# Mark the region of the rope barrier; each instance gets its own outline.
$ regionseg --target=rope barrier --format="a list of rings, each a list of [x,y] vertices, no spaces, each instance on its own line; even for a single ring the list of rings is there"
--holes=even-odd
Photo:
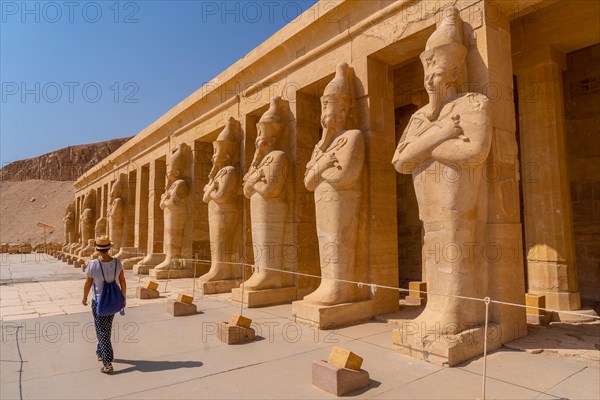
[[[338,282],[356,285],[360,288],[364,286],[369,286],[373,295],[377,289],[382,289],[395,290],[401,292],[412,292],[424,294],[428,296],[438,296],[456,298],[486,303],[488,297],[484,298],[478,298],[466,296],[453,295],[426,291],[413,290],[378,284],[340,279],[336,279],[324,278],[319,275],[316,275],[292,271],[276,269],[262,266],[262,269],[275,272],[284,273],[311,278],[332,280]],[[569,311],[557,310],[546,308],[536,307],[490,299],[489,302],[496,304],[543,310],[549,312],[554,312],[596,319],[600,320],[600,316],[595,316]],[[227,262],[223,261],[220,263],[241,266],[244,271],[246,266],[251,267],[255,271],[259,270],[258,266],[241,262]],[[184,261],[193,261],[205,263],[210,263],[210,260],[185,259],[181,259]]]

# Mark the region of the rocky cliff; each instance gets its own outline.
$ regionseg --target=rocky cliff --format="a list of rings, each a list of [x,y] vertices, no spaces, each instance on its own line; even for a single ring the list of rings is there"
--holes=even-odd
[[[2,181],[22,181],[34,179],[40,180],[61,181],[74,181],[89,169],[116,150],[131,137],[127,137],[103,142],[88,144],[71,146],[58,150],[33,158],[16,161],[7,165],[0,169],[0,177]]]

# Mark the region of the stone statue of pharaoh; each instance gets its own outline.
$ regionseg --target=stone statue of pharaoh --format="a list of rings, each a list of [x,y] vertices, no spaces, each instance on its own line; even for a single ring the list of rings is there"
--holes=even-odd
[[[64,227],[65,241],[66,245],[75,242],[75,202],[70,202],[67,206],[65,211],[65,215],[63,219]]]
[[[124,224],[125,204],[123,197],[125,193],[125,183],[124,174],[120,174],[116,181],[112,185],[109,195],[108,222],[109,230],[108,234],[113,244],[112,251],[117,251],[123,245],[122,240]]]
[[[336,68],[336,76],[327,86],[321,99],[322,108],[321,123],[323,130],[322,137],[315,147],[311,159],[307,165],[304,182],[307,189],[315,192],[316,223],[319,245],[320,263],[322,280],[316,291],[304,297],[304,302],[320,305],[333,305],[361,300],[355,285],[338,282],[337,279],[355,280],[355,258],[357,242],[359,211],[361,204],[361,195],[362,175],[365,153],[364,135],[359,130],[349,129],[354,104],[352,72],[347,63],[339,63]]]
[[[105,236],[107,235],[108,227],[108,218],[104,217],[101,217],[97,219],[94,230],[96,238],[101,236]]]
[[[200,282],[207,282],[237,279],[241,277],[241,266],[229,263],[240,261],[234,256],[240,252],[240,222],[241,192],[240,188],[241,178],[238,163],[238,150],[240,134],[240,126],[238,121],[231,117],[227,122],[225,129],[221,132],[213,144],[214,152],[212,159],[213,167],[208,176],[209,182],[204,188],[203,201],[208,204],[209,231],[211,246],[211,269],[200,278]]]
[[[189,202],[191,178],[190,161],[191,151],[188,145],[181,143],[178,148],[172,155],[169,160],[167,167],[167,191],[161,196],[160,207],[164,212],[164,252],[166,256],[164,261],[155,267],[156,270],[167,270],[171,267],[171,263],[181,257],[186,224],[191,217],[189,214]],[[179,268],[178,264],[172,267]]]
[[[424,85],[429,97],[429,103],[413,114],[399,143],[392,162],[398,172],[412,175],[421,219],[424,229],[424,249],[427,289],[430,293],[424,312],[415,321],[432,328],[439,324],[445,334],[456,334],[483,321],[484,317],[483,303],[457,298],[453,296],[484,297],[485,265],[481,251],[485,243],[485,227],[487,216],[487,186],[484,177],[484,169],[492,138],[489,100],[480,93],[460,93],[459,85],[467,50],[462,41],[462,22],[457,10],[451,8],[451,12],[427,41],[426,48],[420,57],[425,71]]]
[[[287,181],[290,164],[290,158],[287,147],[288,125],[288,115],[286,103],[279,97],[275,97],[271,100],[269,109],[261,117],[257,125],[256,150],[250,167],[243,179],[243,191],[246,198],[250,199],[252,236],[256,270],[244,284],[244,288],[248,290],[259,290],[280,288],[291,286],[292,276],[288,274],[265,269],[280,270],[284,268],[284,245],[289,227],[290,199],[287,189]]]
[[[76,251],[76,252],[80,251],[89,246],[89,240],[94,239],[95,217],[95,213],[96,193],[94,189],[92,189],[85,195],[82,208],[83,210],[80,216],[80,239],[81,245]]]

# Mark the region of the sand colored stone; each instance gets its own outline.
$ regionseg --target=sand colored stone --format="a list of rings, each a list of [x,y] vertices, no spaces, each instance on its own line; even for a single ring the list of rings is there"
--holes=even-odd
[[[370,380],[368,372],[363,370],[356,371],[356,370],[338,367],[323,361],[314,361],[312,365],[312,381],[313,385],[325,391],[338,396],[342,396],[347,393],[369,386]]]
[[[179,294],[177,297],[177,301],[180,302],[188,304],[192,304],[193,300],[193,297],[185,294]]]
[[[287,219],[283,237],[273,234],[280,204],[263,207],[263,218],[256,218],[256,201],[243,199],[240,212],[241,261],[259,266],[254,278],[246,268],[245,277],[256,280],[271,267],[303,273],[282,285],[258,291],[254,281],[247,281],[248,291],[233,290],[232,299],[251,305],[301,300],[288,317],[322,327],[354,324],[379,314],[398,311],[398,292],[390,289],[370,291],[368,285],[332,284],[330,276],[350,276],[354,281],[395,287],[409,281],[427,282],[428,291],[490,297],[495,300],[524,305],[525,293],[545,295],[547,305],[556,304],[562,310],[578,308],[581,282],[585,281],[589,297],[597,280],[594,212],[596,205],[595,75],[584,66],[594,65],[594,46],[599,42],[594,16],[598,14],[596,2],[337,2],[325,14],[321,2],[152,123],[117,151],[88,171],[75,183],[75,220],[78,228],[89,190],[97,190],[94,220],[106,215],[108,203],[105,199],[113,181],[123,172],[128,180],[126,232],[134,232],[129,245],[148,255],[138,270],[147,273],[166,259],[169,246],[171,278],[191,273],[178,259],[201,258],[205,266],[212,262],[208,204],[202,201],[210,169],[210,148],[232,117],[240,124],[239,171],[251,172],[256,139],[264,136],[255,127],[275,96],[280,96],[286,105],[285,125],[289,141],[285,152],[288,162]],[[346,61],[351,72],[354,112],[344,132],[358,132],[364,146],[360,182],[353,181],[347,188],[324,189],[323,183],[307,188],[303,179],[306,173],[318,176],[314,168],[305,168],[312,158],[330,162],[334,173],[359,166],[359,158],[353,154],[353,163],[344,166],[342,152],[314,147],[328,140],[329,107],[344,109],[344,104],[320,104],[327,85],[335,79],[336,65]],[[172,237],[180,237],[173,221],[159,205],[164,193],[174,191],[173,182],[166,183],[167,165],[181,143],[191,147],[190,201],[179,255]],[[428,321],[456,322],[457,332],[468,323],[482,323],[483,303],[437,301],[434,295],[428,296],[428,310],[420,318]],[[495,303],[490,308],[490,321],[499,325],[504,343],[527,333],[525,308]],[[410,154],[415,138],[422,139],[433,131],[421,132],[416,123],[447,135],[424,159]],[[413,182],[413,171],[401,178],[390,163],[400,142],[408,145],[399,154],[425,168]],[[273,248],[283,243],[282,261],[263,263],[268,230],[256,230],[261,224],[272,226]],[[569,93],[569,112],[576,114],[568,131],[561,127],[563,92]],[[444,44],[444,35],[454,40],[458,36],[466,49],[462,68],[452,68],[460,47]],[[588,62],[579,56],[567,64],[567,79],[563,88],[559,81],[565,65],[561,58],[587,48]],[[414,257],[402,257],[402,245],[408,240],[415,245]],[[580,241],[569,239],[575,213]],[[437,89],[429,92],[419,83],[427,75]],[[209,289],[225,292],[238,283],[217,284]],[[449,25],[461,14],[462,28],[453,33]],[[431,74],[441,56],[443,72]],[[421,222],[416,211],[419,205],[425,238],[421,244]],[[328,223],[341,222],[341,229],[329,230]],[[426,50],[423,73],[418,56]],[[573,250],[583,255],[584,270]],[[570,65],[577,65],[577,74],[569,74]],[[526,289],[523,271],[529,275]],[[344,219],[340,210],[350,210]]]
[[[226,126],[213,143],[214,153],[212,158],[213,166],[208,176],[209,180],[205,187],[202,200],[208,204],[209,231],[211,247],[211,269],[199,279],[199,285],[205,294],[221,293],[230,291],[241,284],[242,266],[233,264],[241,261],[242,233],[240,227],[242,210],[241,193],[241,179],[239,159],[240,135],[240,123],[233,118],[229,118]]]
[[[291,233],[292,201],[290,190],[290,161],[288,117],[289,105],[278,96],[271,100],[269,108],[261,117],[257,125],[258,134],[254,156],[249,169],[243,179],[243,189],[245,197],[250,199],[250,212],[255,269],[251,277],[243,284],[249,307],[268,305],[255,303],[252,299],[268,299],[271,304],[288,302],[296,298],[278,297],[285,292],[278,289],[293,287],[293,275],[277,272],[279,270],[289,270],[288,261],[284,256],[284,249],[288,242]],[[241,289],[232,290],[234,300],[241,301]],[[270,295],[263,293],[261,297],[252,296],[252,292],[263,292],[272,291]]]
[[[113,184],[110,191],[108,213],[108,233],[113,245],[112,250],[117,254],[123,243],[123,237],[124,229],[123,225],[125,220],[126,205],[124,200],[126,185],[126,181],[125,174],[120,174],[116,181]]]
[[[250,328],[252,321],[252,320],[241,315],[233,313],[231,316],[228,324],[231,326],[238,326],[244,328]]]
[[[197,314],[197,306],[192,303],[186,303],[175,300],[170,300],[167,304],[167,312],[171,315],[176,317],[179,316],[185,316]]]
[[[360,371],[363,362],[363,358],[350,351],[346,349],[340,347],[334,346],[331,351],[328,360],[328,364],[337,367],[342,368],[346,368],[358,371]]]
[[[188,145],[181,143],[175,152],[170,156],[167,168],[167,191],[161,196],[160,207],[164,212],[164,247],[165,259],[153,269],[156,271],[166,271],[170,269],[181,269],[185,267],[176,260],[190,254],[184,254],[184,242],[186,234],[189,234],[189,226],[191,210],[190,194],[191,190],[191,150]]]
[[[253,328],[237,326],[230,323],[222,322],[217,325],[217,337],[220,341],[229,345],[234,344],[239,344],[251,342],[255,340],[256,334]]]
[[[489,153],[492,138],[490,106],[486,96],[475,93],[459,93],[459,82],[468,48],[463,44],[462,23],[458,11],[454,10],[452,17],[444,20],[430,37],[421,58],[425,71],[425,87],[431,101],[413,115],[395,153],[393,164],[399,173],[412,174],[419,207],[419,214],[425,230],[424,251],[434,254],[426,259],[427,284],[430,292],[450,295],[483,298],[484,271],[481,267],[483,260],[481,256],[463,257],[462,252],[467,250],[469,245],[485,238],[485,225],[487,218],[487,189],[483,174],[486,159]],[[432,326],[438,323],[442,325],[456,325],[454,334],[461,332],[470,324],[475,324],[482,321],[482,303],[443,296],[430,295],[423,313],[417,320]],[[452,245],[460,255],[447,257],[443,249]],[[448,169],[448,177],[426,178],[437,174]],[[469,175],[466,168],[471,168],[474,173]]]
[[[136,297],[140,299],[152,299],[159,298],[161,294],[157,290],[144,287],[137,287],[136,290]]]

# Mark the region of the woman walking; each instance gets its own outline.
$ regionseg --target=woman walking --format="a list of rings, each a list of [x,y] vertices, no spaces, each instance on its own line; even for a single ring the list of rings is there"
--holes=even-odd
[[[102,361],[103,365],[100,372],[109,373],[113,372],[112,362],[114,357],[111,341],[112,322],[115,315],[101,316],[97,314],[97,305],[100,300],[100,296],[105,282],[114,282],[118,278],[119,283],[124,299],[126,296],[126,283],[120,260],[109,255],[109,250],[112,245],[108,236],[103,236],[96,239],[95,244],[96,250],[99,254],[98,258],[91,261],[86,269],[87,279],[84,285],[82,304],[87,306],[90,289],[93,287],[94,293],[91,304],[92,311],[98,342],[96,353],[99,361]]]

